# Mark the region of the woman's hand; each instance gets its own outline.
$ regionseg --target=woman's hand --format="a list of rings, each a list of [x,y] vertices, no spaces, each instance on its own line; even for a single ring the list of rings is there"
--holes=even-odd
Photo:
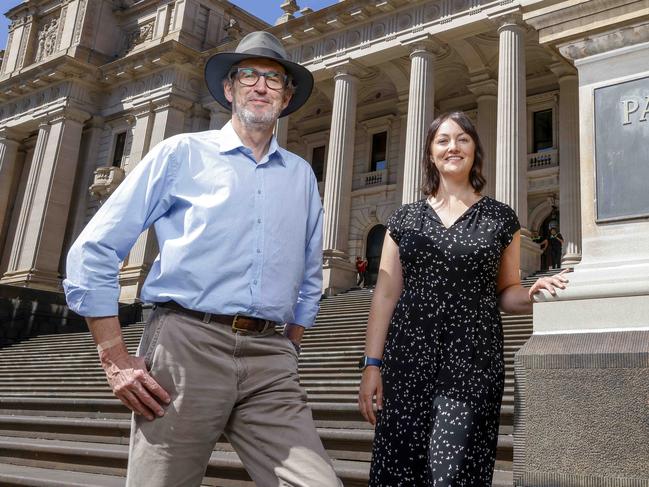
[[[378,410],[382,410],[383,394],[383,389],[382,380],[379,367],[373,366],[368,366],[363,371],[359,392],[358,401],[359,409],[364,418],[374,426],[376,423],[376,417],[374,409],[374,398],[376,398],[376,405]]]
[[[569,281],[565,275],[566,273],[571,271],[571,269],[566,269],[555,275],[539,278],[528,291],[530,302],[533,302],[533,295],[539,292],[543,289],[547,290],[551,295],[556,296],[556,288],[565,289],[567,284]]]

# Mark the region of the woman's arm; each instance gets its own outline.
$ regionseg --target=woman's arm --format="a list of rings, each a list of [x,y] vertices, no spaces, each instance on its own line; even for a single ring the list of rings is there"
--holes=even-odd
[[[520,284],[520,230],[514,234],[511,244],[504,250],[501,260],[499,272],[497,279],[497,288],[499,307],[504,312],[512,314],[532,314],[533,295],[543,289],[548,290],[552,295],[556,295],[556,288],[564,289],[568,280],[564,275],[565,271],[554,276],[539,278],[529,290]]]
[[[366,336],[365,356],[382,359],[386,337],[393,312],[401,293],[403,284],[402,275],[402,270],[399,258],[399,248],[389,235],[386,235],[383,246],[378,279],[374,293],[368,321]],[[382,409],[382,382],[379,368],[375,366],[367,366],[363,372],[358,398],[359,408],[365,419],[374,425],[376,420],[373,405],[373,398],[376,397],[376,404],[378,409]]]

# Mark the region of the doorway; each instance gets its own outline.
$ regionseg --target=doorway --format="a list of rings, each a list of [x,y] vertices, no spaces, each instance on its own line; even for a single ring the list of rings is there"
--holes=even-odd
[[[381,253],[386,231],[386,226],[379,224],[373,227],[368,234],[366,245],[366,258],[368,262],[368,267],[366,273],[365,286],[375,286],[378,276]]]

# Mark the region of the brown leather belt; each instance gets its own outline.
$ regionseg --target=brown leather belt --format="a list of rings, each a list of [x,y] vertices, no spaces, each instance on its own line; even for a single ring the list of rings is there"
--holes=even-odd
[[[243,331],[248,332],[256,332],[260,333],[275,327],[278,323],[268,320],[252,317],[240,315],[225,315],[206,313],[185,308],[173,301],[167,301],[169,302],[157,303],[157,306],[163,307],[197,318],[205,323],[214,322],[231,326],[233,332]]]

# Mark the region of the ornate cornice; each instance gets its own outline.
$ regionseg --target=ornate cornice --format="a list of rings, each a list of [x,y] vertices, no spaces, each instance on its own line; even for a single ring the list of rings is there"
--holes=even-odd
[[[586,38],[560,44],[557,46],[561,54],[565,57],[573,61],[586,57],[599,54],[613,50],[638,44],[640,43],[649,42],[649,21],[646,22],[628,26],[605,32],[590,35]]]

